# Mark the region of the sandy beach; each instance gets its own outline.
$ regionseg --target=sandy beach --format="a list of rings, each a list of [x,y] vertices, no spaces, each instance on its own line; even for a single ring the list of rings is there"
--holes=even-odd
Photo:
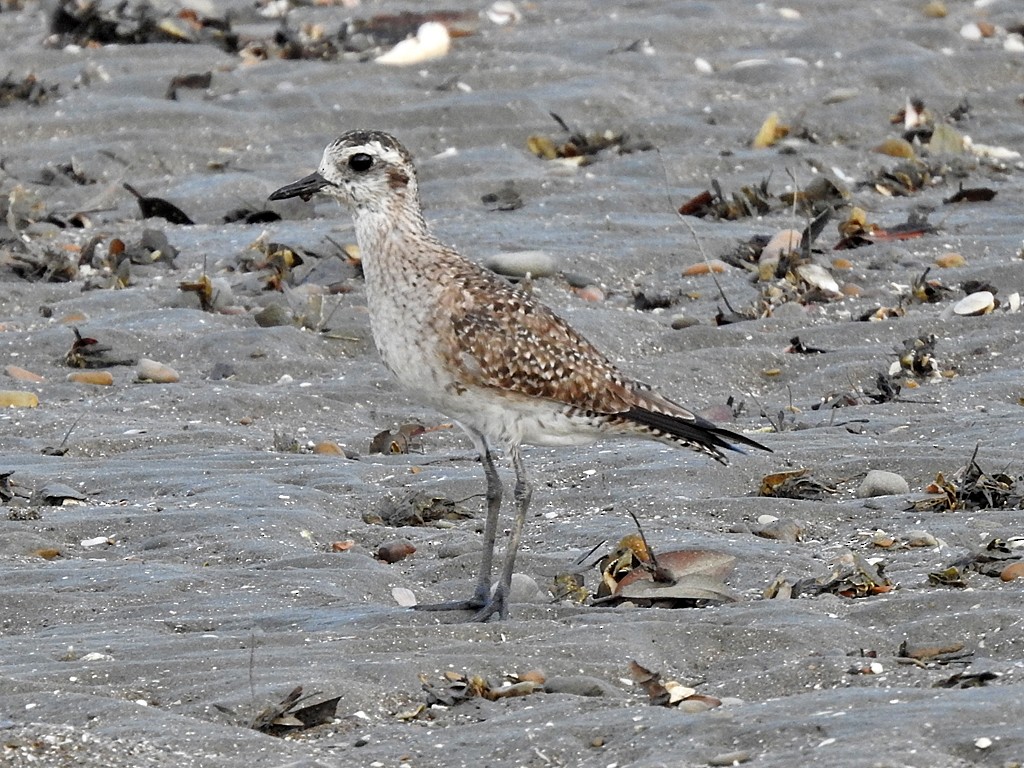
[[[0,5],[4,84],[0,91],[0,397],[14,400],[0,415],[0,765],[258,768],[548,766],[672,768],[711,765],[953,768],[1024,765],[1024,577],[1010,578],[1022,555],[1024,478],[1024,217],[1024,16],[1018,3],[748,2],[516,3],[517,19],[483,3],[446,2],[449,53],[403,67],[373,61],[395,41],[365,22],[424,7],[388,2],[293,6],[283,20],[237,0],[183,15],[169,2],[115,29],[155,41],[87,41],[54,24],[54,1]],[[327,200],[267,203],[268,193],[314,170],[326,142],[355,127],[393,132],[416,157],[426,215],[439,236],[474,260],[538,250],[556,266],[529,287],[632,376],[774,451],[735,456],[728,467],[661,444],[612,440],[574,449],[525,449],[535,488],[509,621],[478,624],[401,607],[395,595],[431,602],[469,594],[482,542],[484,476],[469,439],[390,381],[373,348],[349,215]],[[577,571],[592,594],[602,577],[594,563],[635,530],[633,513],[655,552],[698,549],[736,558],[725,582],[735,601],[669,608],[552,598],[555,577]],[[311,728],[284,717],[271,735],[250,725],[300,685],[305,706],[337,697],[336,711]],[[824,210],[832,211],[803,257],[773,273],[761,248],[784,229],[802,231]],[[453,502],[463,517],[397,528],[379,521],[412,497]],[[697,698],[658,707],[631,669],[631,661],[695,691]],[[611,144],[579,164],[530,151],[572,140],[550,113],[586,141]],[[406,453],[371,453],[374,436],[413,422],[426,427]],[[464,696],[460,680],[479,676],[493,689],[524,679],[541,681],[528,696]],[[125,184],[179,208],[193,224],[145,217]],[[787,495],[759,496],[765,476],[796,471]],[[379,547],[403,541],[416,551],[394,564],[377,558]],[[779,124],[760,148],[752,143],[773,112]],[[697,216],[677,211],[709,191]],[[107,371],[107,384],[68,379]],[[862,485],[874,469],[888,486]]]

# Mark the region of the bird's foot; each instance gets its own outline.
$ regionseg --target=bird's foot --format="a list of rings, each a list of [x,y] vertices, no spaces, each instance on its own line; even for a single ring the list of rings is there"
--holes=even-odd
[[[504,590],[500,586],[492,592],[478,590],[473,596],[468,599],[429,604],[418,604],[413,606],[413,610],[428,611],[466,611],[471,610],[476,612],[468,620],[474,622],[485,622],[496,614],[501,619],[506,619],[508,615],[507,603]]]

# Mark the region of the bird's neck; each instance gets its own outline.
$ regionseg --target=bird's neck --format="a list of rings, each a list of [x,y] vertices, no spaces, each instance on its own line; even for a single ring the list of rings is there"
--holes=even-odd
[[[429,230],[422,213],[418,198],[410,189],[390,197],[383,205],[368,205],[357,207],[354,212],[356,236],[364,262],[404,260],[423,251],[415,245],[437,242]]]

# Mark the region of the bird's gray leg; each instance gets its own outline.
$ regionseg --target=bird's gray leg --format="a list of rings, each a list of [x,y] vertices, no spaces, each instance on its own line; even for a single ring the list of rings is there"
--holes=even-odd
[[[502,483],[491,452],[482,437],[474,435],[474,440],[478,445],[487,485],[486,491],[487,511],[484,532],[483,550],[478,578],[473,596],[466,600],[432,604],[416,605],[415,609],[428,611],[485,609],[491,599],[490,588],[498,521],[503,493]]]
[[[510,455],[516,475],[516,482],[513,495],[516,505],[516,511],[512,526],[500,579],[494,593],[472,620],[477,621],[485,621],[495,614],[505,620],[508,616],[508,603],[515,560],[521,540],[527,514],[532,495],[532,488],[527,480],[524,466],[518,445],[510,449]]]

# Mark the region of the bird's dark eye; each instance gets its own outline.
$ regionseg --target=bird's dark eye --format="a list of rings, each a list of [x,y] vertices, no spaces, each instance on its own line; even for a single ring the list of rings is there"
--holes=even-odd
[[[361,173],[367,171],[373,164],[373,159],[369,154],[363,153],[356,153],[350,157],[348,164],[351,170]]]

